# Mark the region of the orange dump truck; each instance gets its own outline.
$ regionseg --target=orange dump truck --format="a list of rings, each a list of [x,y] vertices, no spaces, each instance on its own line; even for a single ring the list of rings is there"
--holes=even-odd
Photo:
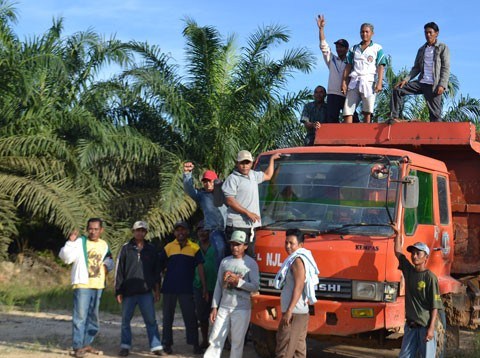
[[[454,339],[459,326],[474,327],[479,323],[480,293],[477,275],[480,271],[480,145],[475,139],[475,127],[468,123],[397,123],[390,124],[325,124],[316,132],[315,146],[290,148],[260,154],[256,166],[257,170],[267,166],[270,156],[278,151],[284,154],[277,162],[272,181],[260,185],[262,227],[257,231],[256,250],[260,273],[260,294],[253,298],[252,322],[254,346],[260,357],[273,356],[275,343],[274,335],[281,317],[279,291],[274,288],[273,280],[286,255],[284,247],[285,231],[290,228],[298,228],[306,234],[305,247],[312,251],[320,271],[320,283],[316,292],[318,302],[310,308],[309,336],[333,335],[338,336],[360,335],[365,333],[376,334],[381,338],[402,332],[404,323],[404,283],[393,248],[394,228],[404,236],[403,248],[418,241],[424,241],[432,251],[427,266],[437,275],[444,303],[448,330]]]

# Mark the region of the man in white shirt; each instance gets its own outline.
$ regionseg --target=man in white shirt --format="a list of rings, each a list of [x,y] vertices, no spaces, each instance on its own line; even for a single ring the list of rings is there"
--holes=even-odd
[[[322,15],[318,15],[317,19],[317,23],[319,31],[320,49],[322,52],[324,60],[329,70],[329,75],[327,93],[327,114],[326,123],[338,123],[339,121],[340,111],[343,109],[345,101],[345,95],[342,91],[341,87],[343,74],[346,64],[346,57],[349,47],[348,41],[344,39],[340,39],[334,42],[337,56],[333,54],[327,41],[324,33],[325,21],[325,17]]]
[[[362,41],[358,44],[353,46],[347,54],[347,63],[344,71],[342,83],[342,92],[347,95],[343,111],[344,123],[352,123],[354,114],[359,103],[362,101],[362,112],[365,123],[370,123],[372,114],[374,109],[376,94],[382,91],[384,68],[387,62],[381,45],[372,41],[374,33],[374,25],[367,23],[361,24],[360,33]]]

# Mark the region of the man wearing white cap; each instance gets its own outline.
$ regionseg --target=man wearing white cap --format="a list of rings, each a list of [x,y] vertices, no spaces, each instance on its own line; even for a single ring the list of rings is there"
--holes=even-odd
[[[151,352],[156,355],[165,355],[161,342],[155,314],[154,302],[159,300],[160,296],[159,288],[160,270],[160,264],[155,247],[145,239],[148,229],[148,224],[144,221],[138,221],[133,224],[132,230],[134,236],[128,243],[124,244],[117,259],[117,264],[115,274],[115,289],[117,301],[122,307],[121,344],[118,356],[128,356],[132,345],[132,335],[130,323],[137,305],[138,305],[146,327]]]
[[[434,358],[436,354],[437,339],[435,329],[435,324],[438,316],[438,311],[443,309],[437,278],[426,266],[430,251],[429,247],[424,242],[418,242],[407,247],[407,251],[411,253],[411,264],[402,252],[401,234],[396,234],[394,245],[395,254],[399,261],[399,268],[402,272],[405,280],[405,304],[406,320],[401,350],[399,357],[405,358],[417,356],[417,353],[426,358]]]
[[[236,169],[227,178],[223,184],[222,188],[228,208],[227,213],[227,226],[225,231],[228,242],[234,230],[244,231],[247,235],[247,241],[249,244],[247,251],[248,255],[255,258],[254,247],[255,238],[254,235],[254,228],[261,226],[260,209],[258,187],[259,184],[272,178],[274,171],[274,161],[280,157],[279,153],[273,154],[270,158],[269,166],[263,172],[252,170],[253,161],[253,155],[248,151],[242,150],[237,154]]]
[[[212,309],[210,315],[210,319],[213,324],[213,327],[209,339],[210,344],[203,358],[220,358],[227,336],[229,336],[231,341],[230,358],[241,358],[243,354],[244,340],[249,324],[251,313],[251,293],[259,290],[259,272],[258,265],[255,260],[250,257],[245,255],[248,243],[246,234],[242,231],[234,231],[229,241],[232,255],[227,257],[222,261],[218,272],[212,304]]]

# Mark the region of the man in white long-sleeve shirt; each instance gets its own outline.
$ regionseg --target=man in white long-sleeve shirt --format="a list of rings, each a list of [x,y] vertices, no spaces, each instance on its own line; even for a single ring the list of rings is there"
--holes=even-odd
[[[59,257],[67,264],[72,264],[71,280],[73,289],[72,338],[73,356],[77,358],[85,357],[88,353],[97,354],[101,352],[91,346],[99,330],[99,309],[100,301],[105,285],[107,273],[113,269],[114,264],[108,244],[100,238],[103,231],[103,221],[98,218],[90,218],[87,223],[88,236],[79,235],[78,231],[72,232],[64,247],[60,250]]]
[[[228,256],[222,261],[218,272],[210,317],[213,327],[209,339],[210,344],[204,356],[210,358],[220,358],[226,337],[230,335],[231,343],[230,358],[241,358],[243,354],[244,339],[249,325],[251,310],[250,294],[259,290],[259,271],[258,266],[254,259],[247,255],[245,255],[248,244],[245,232],[237,230],[233,232],[230,241],[230,245],[232,256]]]
[[[324,29],[326,21],[323,15],[318,15],[317,20],[317,24],[319,31],[320,48],[325,62],[329,70],[329,74],[327,92],[327,114],[326,123],[339,123],[340,111],[343,109],[345,101],[345,95],[341,90],[343,74],[346,64],[346,57],[349,47],[348,41],[344,39],[340,39],[334,42],[337,56],[333,54],[325,36]]]

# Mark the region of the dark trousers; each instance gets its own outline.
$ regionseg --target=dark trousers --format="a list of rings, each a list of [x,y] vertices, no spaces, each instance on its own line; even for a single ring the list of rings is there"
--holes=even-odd
[[[163,346],[169,346],[173,345],[173,331],[172,329],[177,301],[179,301],[183,319],[186,330],[186,336],[187,344],[197,346],[199,345],[198,326],[197,318],[195,312],[195,306],[193,296],[193,294],[174,294],[162,293],[163,303],[163,323],[162,342]]]
[[[227,226],[225,230],[226,244],[226,256],[232,255],[229,242],[231,237],[232,233],[237,230],[245,232],[246,234],[247,239],[248,243],[248,247],[246,251],[246,254],[255,259],[256,258],[255,253],[255,230],[252,230],[252,228],[241,228],[229,226]]]
[[[423,94],[429,111],[430,122],[438,122],[442,121],[441,113],[442,111],[442,96],[434,93],[433,85],[424,84],[417,81],[407,82],[402,88],[395,88],[392,93],[390,106],[391,110],[391,118],[399,118],[400,112],[403,105],[403,97],[407,95],[414,95]]]
[[[338,95],[334,94],[328,94],[327,99],[327,108],[326,123],[339,123],[340,111],[342,111],[344,106],[345,101],[345,97],[343,96]]]

